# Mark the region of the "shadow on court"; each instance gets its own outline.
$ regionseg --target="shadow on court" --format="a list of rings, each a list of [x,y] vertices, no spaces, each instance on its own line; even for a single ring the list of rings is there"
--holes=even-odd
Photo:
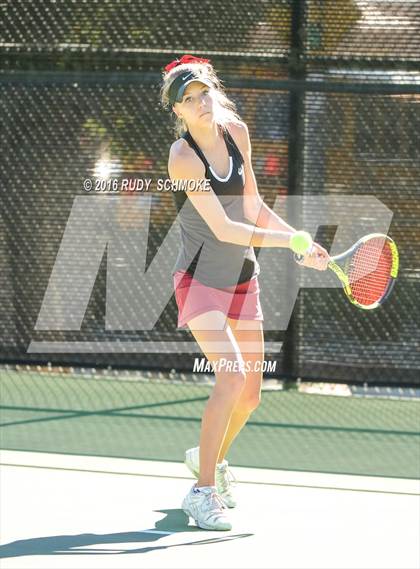
[[[156,522],[154,527],[138,531],[98,535],[98,534],[61,535],[20,540],[0,546],[0,558],[40,555],[58,555],[109,554],[113,555],[120,554],[133,554],[146,553],[156,550],[162,550],[181,546],[214,544],[252,536],[252,533],[234,534],[226,532],[217,532],[220,537],[209,538],[201,540],[190,541],[169,545],[161,545],[141,547],[128,550],[119,548],[114,549],[97,547],[92,546],[145,542],[150,543],[174,533],[193,533],[198,534],[204,530],[188,525],[188,516],[180,509],[156,510],[157,512],[166,514],[164,518]]]

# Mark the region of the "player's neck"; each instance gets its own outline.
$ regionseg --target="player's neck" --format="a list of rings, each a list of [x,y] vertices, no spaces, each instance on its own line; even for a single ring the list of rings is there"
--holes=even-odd
[[[195,142],[197,143],[201,150],[210,152],[218,147],[222,136],[219,128],[216,122],[212,122],[207,128],[207,126],[196,128],[192,127],[188,129]]]

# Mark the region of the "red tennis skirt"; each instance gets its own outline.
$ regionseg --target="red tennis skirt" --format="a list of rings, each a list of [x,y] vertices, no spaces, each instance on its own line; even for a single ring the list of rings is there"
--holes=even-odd
[[[177,271],[174,275],[174,285],[176,301],[178,306],[178,328],[185,328],[188,321],[193,318],[208,311],[217,310],[222,312],[228,317],[233,319],[263,321],[263,315],[259,298],[260,290],[257,276],[246,282],[233,286],[221,289],[211,287],[203,284],[192,277],[190,273],[183,271]]]

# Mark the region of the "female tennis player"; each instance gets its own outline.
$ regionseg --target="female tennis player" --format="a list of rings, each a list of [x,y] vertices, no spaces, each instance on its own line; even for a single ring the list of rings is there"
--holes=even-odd
[[[236,505],[231,486],[231,477],[225,457],[233,441],[259,403],[262,381],[261,365],[264,359],[263,316],[260,303],[258,278],[259,268],[253,247],[289,247],[291,237],[296,231],[268,207],[260,197],[251,163],[251,145],[247,127],[236,112],[234,103],[228,99],[209,60],[186,55],[165,66],[161,95],[163,106],[174,113],[176,140],[170,148],[168,169],[171,180],[210,180],[210,187],[174,192],[181,230],[180,251],[173,271],[175,295],[178,307],[178,328],[188,327],[215,372],[215,384],[203,414],[199,446],[186,451],[186,464],[198,479],[183,501],[182,507],[200,528],[211,530],[231,530],[227,509]],[[305,255],[301,265],[325,271],[329,258],[327,251],[315,243],[311,253]]]

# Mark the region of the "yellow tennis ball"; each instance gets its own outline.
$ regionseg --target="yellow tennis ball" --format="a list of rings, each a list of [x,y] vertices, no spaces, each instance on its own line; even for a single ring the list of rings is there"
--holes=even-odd
[[[309,233],[305,231],[298,231],[290,237],[290,247],[293,252],[299,255],[304,255],[309,252],[313,245],[313,241]]]

